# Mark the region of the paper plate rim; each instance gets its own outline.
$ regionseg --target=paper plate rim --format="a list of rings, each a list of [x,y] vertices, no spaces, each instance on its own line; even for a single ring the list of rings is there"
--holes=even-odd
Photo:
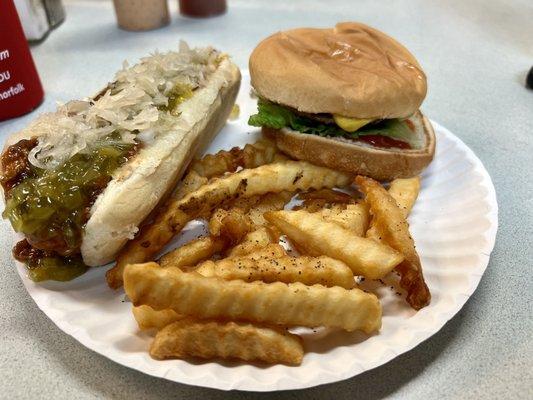
[[[74,338],[86,347],[122,365],[152,376],[168,379],[180,383],[223,390],[238,390],[262,392],[295,389],[303,389],[344,380],[384,364],[401,354],[409,351],[435,334],[443,327],[445,323],[458,313],[476,289],[488,264],[490,256],[495,244],[498,222],[498,207],[495,189],[490,176],[479,159],[469,147],[456,136],[438,123],[431,121],[438,135],[444,134],[465,153],[469,161],[473,162],[473,169],[480,173],[482,180],[477,184],[488,191],[481,201],[487,204],[489,210],[483,215],[489,220],[490,225],[483,234],[486,242],[479,254],[480,258],[477,267],[469,273],[469,293],[463,293],[456,302],[456,306],[440,317],[430,329],[418,332],[403,347],[384,352],[381,357],[364,365],[355,361],[348,370],[333,374],[325,370],[318,370],[308,376],[306,381],[294,379],[288,374],[278,379],[274,385],[272,381],[266,382],[249,375],[235,381],[229,381],[216,378],[209,374],[194,377],[177,373],[168,368],[146,368],[146,364],[142,359],[137,363],[132,363],[132,359],[126,357],[120,352],[113,348],[91,339],[85,331],[63,319],[58,311],[47,307],[47,291],[35,289],[39,286],[27,278],[23,267],[18,266],[17,270],[26,289],[37,305],[61,330]]]

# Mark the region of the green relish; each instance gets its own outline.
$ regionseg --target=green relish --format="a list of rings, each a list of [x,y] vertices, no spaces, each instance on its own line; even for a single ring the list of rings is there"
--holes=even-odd
[[[57,169],[50,170],[38,168],[32,165],[29,176],[10,190],[7,196],[6,207],[2,215],[10,221],[15,231],[24,234],[32,245],[47,252],[47,256],[28,262],[29,275],[35,282],[50,279],[63,281],[72,279],[86,271],[87,267],[83,263],[79,254],[83,229],[90,215],[90,207],[111,179],[114,171],[128,160],[135,150],[135,145],[121,143],[117,134],[111,134],[86,153],[77,153]]]
[[[193,91],[191,86],[183,84],[176,84],[170,91],[168,95],[168,102],[166,106],[158,106],[159,110],[164,111],[168,111],[172,114],[176,113],[176,109],[179,105],[193,96]]]
[[[80,255],[73,256],[57,256],[45,257],[28,261],[28,275],[33,281],[38,282],[48,280],[60,281],[62,282],[69,281],[81,275],[87,271],[90,268],[84,264]]]

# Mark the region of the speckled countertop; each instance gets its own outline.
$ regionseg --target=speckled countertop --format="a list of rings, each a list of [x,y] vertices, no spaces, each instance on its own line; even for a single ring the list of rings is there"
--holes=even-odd
[[[66,1],[67,21],[43,43],[31,48],[46,91],[46,102],[33,114],[0,124],[0,144],[12,132],[24,126],[36,113],[53,109],[55,101],[64,101],[93,93],[112,77],[124,58],[133,60],[156,48],[169,50],[182,38],[196,45],[212,44],[230,53],[241,67],[246,68],[248,55],[260,39],[277,30],[300,26],[329,26],[341,20],[358,20],[374,26],[396,37],[416,55],[429,77],[429,94],[422,108],[427,114],[459,136],[482,160],[494,181],[500,208],[500,225],[495,248],[488,268],[477,290],[464,307],[440,332],[414,349],[381,367],[345,381],[302,391],[261,394],[219,391],[186,386],[147,376],[119,365],[87,349],[57,328],[35,305],[24,289],[10,259],[11,232],[5,222],[0,223],[0,257],[2,268],[0,285],[0,398],[12,399],[33,398],[70,399],[117,398],[142,399],[171,398],[192,398],[238,399],[242,398],[361,399],[403,398],[408,399],[533,399],[532,281],[533,253],[531,243],[533,235],[533,203],[531,169],[533,165],[533,92],[524,88],[525,73],[533,64],[533,3],[529,0],[508,2],[503,0],[401,1],[263,1],[229,0],[229,12],[221,17],[205,20],[177,18],[172,0],[173,20],[169,27],[146,33],[131,33],[117,30],[110,1]]]

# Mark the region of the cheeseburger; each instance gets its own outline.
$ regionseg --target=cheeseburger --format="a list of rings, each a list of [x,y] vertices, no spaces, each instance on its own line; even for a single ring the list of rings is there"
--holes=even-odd
[[[415,57],[398,42],[381,32],[362,23],[338,23],[333,29],[302,28],[276,33],[261,42],[252,53],[249,64],[252,85],[258,96],[258,112],[249,119],[249,125],[262,127],[263,133],[274,140],[279,148],[293,158],[382,180],[410,177],[419,174],[433,159],[435,148],[435,137],[431,125],[419,110],[427,90],[426,77]]]

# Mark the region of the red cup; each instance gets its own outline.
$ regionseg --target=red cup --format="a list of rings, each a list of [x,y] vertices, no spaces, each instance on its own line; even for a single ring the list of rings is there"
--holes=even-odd
[[[26,114],[34,109],[42,102],[44,95],[43,89],[24,34],[19,18],[12,0],[4,0],[0,14],[0,121]]]

